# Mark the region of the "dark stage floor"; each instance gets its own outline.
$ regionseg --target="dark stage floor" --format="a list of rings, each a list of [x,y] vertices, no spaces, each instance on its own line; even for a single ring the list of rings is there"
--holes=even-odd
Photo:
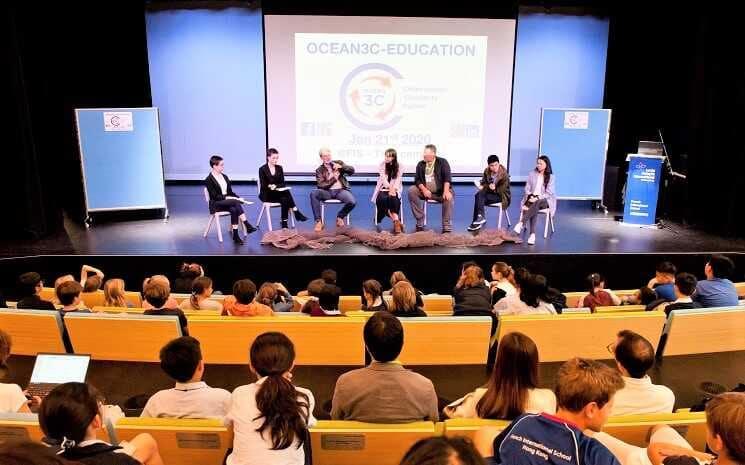
[[[142,215],[127,220],[113,219],[96,223],[89,229],[70,221],[66,221],[66,232],[39,241],[29,242],[11,241],[0,244],[0,255],[7,257],[46,254],[112,255],[312,255],[320,254],[351,255],[386,254],[439,254],[462,255],[497,254],[515,255],[528,254],[615,254],[737,252],[745,251],[745,239],[726,239],[671,223],[664,229],[645,229],[626,226],[613,220],[613,216],[592,209],[590,201],[560,201],[555,221],[556,233],[546,239],[542,238],[543,217],[539,219],[537,243],[533,246],[507,243],[496,247],[399,249],[394,251],[382,251],[359,244],[341,244],[322,251],[303,249],[288,251],[260,244],[261,232],[253,233],[244,246],[236,246],[226,237],[224,243],[218,242],[214,229],[207,238],[201,237],[209,217],[200,185],[168,185],[166,189],[170,217],[167,222],[157,219],[143,219]],[[474,186],[457,184],[453,224],[456,234],[470,234],[465,230],[471,220]],[[373,204],[369,201],[374,186],[370,184],[356,184],[352,187],[359,203],[352,213],[352,226],[373,229]],[[246,208],[250,221],[255,224],[259,204],[255,185],[247,184],[236,187],[238,193],[258,203]],[[312,188],[311,184],[295,184],[292,190],[302,211],[312,218],[308,194]],[[440,206],[431,206],[429,211],[430,227],[440,230]],[[406,199],[403,206],[407,228],[411,229],[415,223]],[[488,221],[484,228],[496,228],[496,209],[487,209]],[[518,202],[514,201],[509,210],[513,222],[518,216]],[[522,185],[512,185],[513,198],[520,198]],[[314,222],[298,223],[299,228],[311,229]],[[272,215],[278,228],[279,212],[276,208]],[[327,213],[332,220],[337,208],[331,206]],[[223,232],[228,230],[228,219],[223,219]],[[383,227],[390,227],[390,221],[384,220]]]

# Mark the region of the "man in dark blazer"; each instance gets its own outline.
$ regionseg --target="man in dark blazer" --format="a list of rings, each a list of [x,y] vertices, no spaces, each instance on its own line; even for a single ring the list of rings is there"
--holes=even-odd
[[[319,153],[322,163],[316,170],[317,188],[310,193],[310,199],[314,217],[316,223],[314,228],[316,232],[322,231],[324,227],[321,216],[321,201],[336,199],[342,202],[343,206],[337,214],[336,225],[340,227],[344,226],[344,219],[356,205],[356,200],[351,191],[347,176],[354,174],[354,167],[347,165],[342,160],[332,160],[330,149],[325,147],[320,149]]]

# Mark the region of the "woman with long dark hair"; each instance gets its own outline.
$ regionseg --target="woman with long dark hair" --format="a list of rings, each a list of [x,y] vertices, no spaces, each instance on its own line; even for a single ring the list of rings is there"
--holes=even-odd
[[[288,219],[289,211],[292,210],[295,217],[298,221],[304,222],[308,219],[298,208],[290,191],[286,185],[282,166],[278,164],[279,156],[278,150],[274,148],[268,148],[266,155],[266,163],[259,168],[259,176],[260,190],[259,197],[262,202],[268,202],[279,203],[281,206],[281,227],[285,230],[288,226]]]
[[[316,422],[312,414],[315,402],[311,391],[292,384],[292,370],[294,366],[295,354],[294,345],[286,335],[276,332],[268,332],[262,334],[255,339],[250,349],[250,369],[259,379],[254,383],[236,388],[232,395],[227,420],[232,423],[234,433],[233,450],[226,460],[227,465],[282,464],[289,465],[294,464],[303,465],[305,461],[304,444],[306,440],[307,428]]]
[[[549,157],[545,155],[540,155],[537,159],[535,169],[529,173],[521,203],[521,219],[515,226],[514,230],[516,234],[520,234],[523,228],[524,223],[527,222],[529,226],[529,237],[527,243],[531,245],[535,244],[535,231],[536,217],[539,211],[548,208],[552,217],[555,215],[556,208],[555,179]]]
[[[446,407],[443,412],[450,418],[478,418],[511,420],[523,413],[545,413],[554,414],[556,410],[556,398],[551,389],[538,389],[538,370],[539,356],[537,346],[528,336],[518,332],[505,334],[499,342],[495,365],[487,384]]]
[[[586,279],[586,287],[589,293],[579,300],[579,307],[589,307],[593,313],[594,313],[597,306],[613,306],[621,304],[621,299],[615,295],[609,290],[605,290],[605,278],[598,273],[591,273]]]
[[[390,148],[385,151],[385,160],[379,165],[379,175],[376,186],[371,201],[377,205],[377,216],[376,220],[379,224],[385,216],[390,217],[393,222],[394,230],[394,234],[400,234],[403,230],[400,219],[401,211],[401,199],[403,168],[398,162],[396,149]]]

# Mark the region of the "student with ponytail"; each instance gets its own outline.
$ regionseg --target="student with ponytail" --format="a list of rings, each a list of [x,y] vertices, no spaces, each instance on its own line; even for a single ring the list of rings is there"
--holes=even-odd
[[[232,394],[231,403],[226,421],[233,426],[234,436],[233,448],[226,460],[227,465],[302,465],[306,462],[304,449],[308,427],[316,423],[312,413],[315,402],[312,393],[307,389],[295,386],[292,382],[295,354],[294,345],[286,335],[276,332],[266,332],[255,338],[250,350],[250,369],[259,379],[254,383],[236,388]]]
[[[194,279],[192,283],[191,294],[190,298],[183,300],[179,306],[180,309],[185,311],[198,310],[208,310],[222,312],[223,307],[221,303],[210,299],[213,293],[213,282],[210,278],[203,276]]]
[[[104,427],[104,420],[102,400],[98,392],[92,387],[84,383],[71,382],[57,386],[43,399],[39,412],[39,424],[45,436],[42,441],[57,449],[57,454],[66,459],[92,465],[164,465],[157,444],[150,434],[138,434],[130,441],[113,445],[97,439],[97,431]]]
[[[492,280],[491,284],[492,306],[502,298],[517,294],[514,269],[506,263],[500,261],[493,264],[491,271],[491,276]]]

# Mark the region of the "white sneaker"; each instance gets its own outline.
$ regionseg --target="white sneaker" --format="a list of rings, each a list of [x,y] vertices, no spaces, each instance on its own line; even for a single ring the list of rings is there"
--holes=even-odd
[[[518,222],[515,226],[513,230],[518,236],[521,233],[523,226],[522,222]]]
[[[534,232],[532,235],[531,233],[528,239],[527,242],[528,245],[534,245],[536,240],[536,236]]]

